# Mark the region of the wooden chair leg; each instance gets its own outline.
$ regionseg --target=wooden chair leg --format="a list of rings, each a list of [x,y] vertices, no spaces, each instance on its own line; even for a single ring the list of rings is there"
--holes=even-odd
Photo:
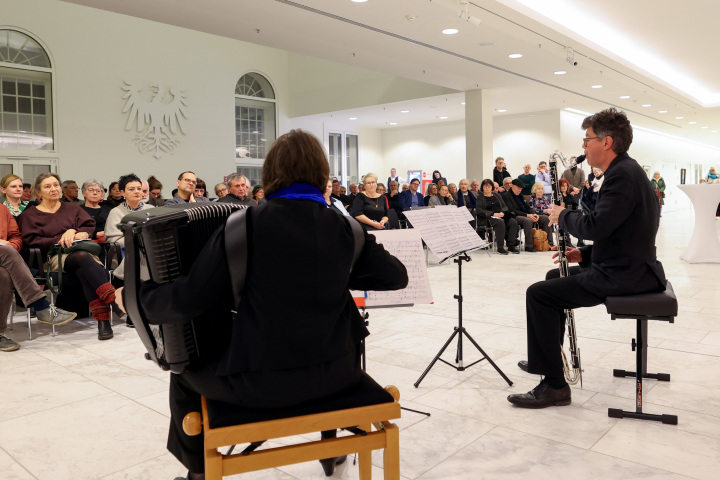
[[[399,430],[396,424],[385,422],[386,440],[386,445],[383,454],[384,480],[399,480],[400,476],[399,442]]]
[[[359,478],[361,480],[370,480],[372,476],[372,450],[362,450],[358,452]],[[359,425],[358,427],[363,430],[370,432],[373,427],[369,424],[365,425]]]

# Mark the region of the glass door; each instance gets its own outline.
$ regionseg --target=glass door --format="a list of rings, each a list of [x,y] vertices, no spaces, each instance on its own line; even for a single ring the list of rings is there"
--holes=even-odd
[[[20,177],[24,183],[28,183],[32,185],[39,174],[45,172],[57,173],[57,159],[22,157],[12,157],[0,156],[0,179],[6,175],[10,174],[14,174]]]
[[[358,135],[339,132],[328,132],[327,136],[328,142],[328,155],[330,170],[330,177],[336,177],[343,186],[348,187],[348,184],[359,182],[358,167]]]

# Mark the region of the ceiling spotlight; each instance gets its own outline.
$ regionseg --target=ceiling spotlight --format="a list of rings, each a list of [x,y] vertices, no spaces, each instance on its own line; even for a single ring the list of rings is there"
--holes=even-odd
[[[449,118],[446,116],[440,116],[439,119],[444,119],[442,120],[447,119]]]
[[[408,113],[411,111],[407,110],[401,110],[400,113]]]
[[[466,102],[461,102],[461,105],[466,105]]]
[[[497,111],[500,113],[504,113],[508,111],[505,109],[498,109]]]
[[[442,33],[446,35],[453,35],[459,33],[459,30],[454,28],[448,28],[442,30]]]
[[[628,95],[624,95],[619,97],[621,99],[628,99],[631,97]]]
[[[596,89],[602,88],[602,85],[598,84],[594,85],[592,85],[591,88]]]
[[[689,121],[691,122],[688,122],[688,124],[693,125],[697,123],[698,122],[693,121]]]
[[[357,3],[364,3],[368,1],[369,0],[351,0],[352,2]]]
[[[349,120],[357,120],[357,117],[349,117]]]
[[[658,113],[663,114],[669,112],[666,110],[662,110],[658,111]]]
[[[516,53],[508,55],[508,57],[514,59],[518,58],[522,58],[523,56],[523,54]]]
[[[719,131],[717,130],[711,130],[711,133],[716,133]]]
[[[676,116],[675,119],[684,119],[684,117],[682,116]]]
[[[709,127],[707,126],[702,126],[699,128],[703,129],[707,129]]]
[[[653,105],[649,104],[643,104],[640,106],[645,107],[650,107]]]
[[[567,73],[567,72],[563,70],[559,70],[559,71],[552,72],[556,75],[563,75]]]
[[[389,125],[393,126],[399,124],[396,122],[390,122]]]

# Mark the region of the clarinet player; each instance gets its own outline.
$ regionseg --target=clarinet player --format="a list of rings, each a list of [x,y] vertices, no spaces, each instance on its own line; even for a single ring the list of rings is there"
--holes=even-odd
[[[605,172],[605,179],[598,193],[594,210],[589,214],[555,205],[551,205],[549,220],[577,238],[592,240],[594,244],[575,249],[570,247],[566,252],[568,262],[580,264],[570,268],[570,276],[560,277],[558,269],[551,270],[546,276],[546,280],[530,285],[526,294],[528,361],[518,363],[530,373],[543,375],[541,382],[528,393],[508,395],[508,401],[518,407],[533,409],[571,404],[571,390],[565,379],[561,352],[566,316],[564,310],[593,306],[603,303],[607,296],[663,291],[667,282],[662,265],[657,259],[655,242],[658,225],[658,205],[657,198],[643,169],[627,152],[632,142],[633,134],[631,125],[624,112],[611,108],[585,118],[582,124],[585,135],[582,145],[588,162]]]

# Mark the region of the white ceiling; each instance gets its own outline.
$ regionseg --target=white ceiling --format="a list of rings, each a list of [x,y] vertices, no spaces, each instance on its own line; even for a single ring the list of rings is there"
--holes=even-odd
[[[535,3],[551,8],[551,19],[523,6],[528,0],[371,0],[364,3],[337,0],[63,0],[120,13],[362,67],[459,90],[492,89],[494,108],[508,110],[495,115],[522,115],[568,107],[592,113],[610,105],[624,109],[634,124],[720,148],[720,119],[720,108],[700,96],[703,91],[712,92],[720,100],[720,64],[710,49],[719,43],[720,2],[713,0],[603,0],[543,0]],[[358,117],[354,124],[386,128],[464,119],[463,94],[444,96],[319,115],[332,118]],[[609,40],[622,39],[622,46],[614,51],[607,50],[613,42],[583,38],[601,29],[606,27],[620,33],[606,35]],[[556,23],[566,14],[578,11],[591,15],[571,29]],[[673,74],[683,73],[697,84],[686,93],[671,84]],[[636,65],[654,57],[666,63],[663,73],[646,72]],[[631,42],[645,49],[647,53],[624,60],[632,53]],[[461,30],[457,35],[443,35],[440,30],[451,27]],[[567,62],[567,47],[573,48],[574,66]],[[520,59],[507,58],[510,53],[523,53]],[[556,70],[566,70],[566,75],[553,75]]]

